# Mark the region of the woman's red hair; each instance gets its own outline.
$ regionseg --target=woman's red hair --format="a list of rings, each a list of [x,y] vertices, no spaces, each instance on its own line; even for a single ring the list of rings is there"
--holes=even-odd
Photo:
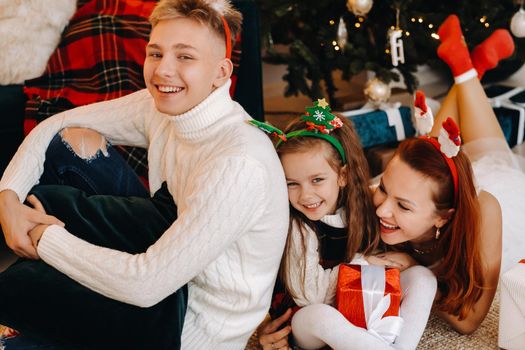
[[[437,190],[432,197],[439,215],[446,217],[450,209],[454,209],[453,213],[445,226],[441,228],[441,236],[438,242],[438,250],[444,253],[433,270],[437,278],[442,297],[436,302],[439,310],[458,316],[460,320],[464,319],[482,293],[483,279],[479,243],[480,221],[480,209],[476,191],[473,181],[473,174],[470,162],[466,155],[460,150],[457,156],[452,158],[457,169],[459,183],[457,201],[454,208],[454,192],[452,176],[442,154],[429,142],[423,139],[412,138],[404,141],[399,145],[396,155],[411,168],[429,178],[433,179],[437,186]]]

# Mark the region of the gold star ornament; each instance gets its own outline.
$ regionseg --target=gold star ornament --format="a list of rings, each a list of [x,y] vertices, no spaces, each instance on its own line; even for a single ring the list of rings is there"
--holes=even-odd
[[[324,97],[323,99],[319,99],[318,98],[317,103],[318,101],[317,106],[324,108],[328,107],[329,105],[325,99]]]

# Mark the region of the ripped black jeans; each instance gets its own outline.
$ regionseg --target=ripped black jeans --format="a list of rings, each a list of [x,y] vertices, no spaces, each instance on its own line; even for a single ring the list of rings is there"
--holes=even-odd
[[[187,305],[187,286],[183,287],[153,307],[142,308],[107,298],[81,285],[42,261],[20,259],[0,275],[0,323],[21,331],[21,336],[5,340],[5,350],[126,349],[178,349]],[[68,231],[93,244],[134,254],[143,252],[158,239],[167,228],[177,219],[177,208],[165,184],[150,198],[147,191],[133,171],[110,144],[105,152],[100,151],[88,159],[79,158],[67,143],[57,134],[47,150],[43,174],[39,185],[34,187],[31,192],[41,201],[48,214],[56,216],[65,223]]]

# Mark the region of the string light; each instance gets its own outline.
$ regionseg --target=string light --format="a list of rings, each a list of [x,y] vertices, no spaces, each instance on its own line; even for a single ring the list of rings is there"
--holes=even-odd
[[[337,42],[336,41],[332,41],[332,45],[335,46],[337,46]]]
[[[360,28],[361,26],[361,24],[357,22],[354,24],[356,28]]]
[[[433,24],[429,24],[428,27],[430,29],[432,29],[434,27]]]
[[[393,30],[395,29],[395,26],[391,26],[390,29]]]
[[[441,39],[440,38],[438,34],[434,33],[433,34],[432,32],[431,37],[437,40]]]
[[[487,22],[483,25],[487,28],[490,26],[488,22]]]
[[[390,54],[390,50],[388,49],[386,49],[385,52],[386,54]]]
[[[406,31],[405,34],[406,36],[410,36],[410,32],[408,31]]]
[[[364,18],[363,17],[360,17],[358,18],[359,22],[362,22],[360,23],[364,22]]]
[[[411,22],[415,22],[417,20],[415,18],[411,18]]]
[[[423,18],[419,17],[421,18],[418,18],[418,22],[421,23],[423,23]]]
[[[340,50],[339,46],[336,45],[334,48],[334,50],[339,51]]]
[[[331,19],[329,22],[330,25],[334,25],[335,23],[335,21]]]
[[[483,23],[486,21],[487,17],[485,16],[484,16],[480,18],[480,22]]]

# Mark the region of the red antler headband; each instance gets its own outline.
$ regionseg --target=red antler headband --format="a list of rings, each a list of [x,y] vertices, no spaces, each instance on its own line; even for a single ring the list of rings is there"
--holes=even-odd
[[[452,158],[458,154],[461,143],[460,132],[458,127],[452,118],[448,118],[443,122],[440,134],[437,140],[427,135],[422,136],[420,137],[431,143],[442,155],[450,171],[453,180],[454,190],[454,206],[457,204],[459,184],[457,168]],[[423,92],[417,90],[416,94],[415,105],[416,123],[420,134],[428,134],[432,128],[433,124],[433,118],[431,110],[427,106],[425,100],[425,96]]]
[[[454,208],[457,202],[459,182],[458,177],[457,168],[452,158],[448,156],[443,152],[443,148],[439,141],[427,135],[420,137],[431,143],[440,153],[443,157],[450,171],[453,180],[454,190]],[[459,151],[459,146],[458,149]]]
[[[224,16],[221,16],[221,17],[223,24],[225,34],[226,52],[226,58],[231,59],[232,50],[231,33],[229,26]]]
[[[225,36],[226,52],[226,58],[231,59],[232,49],[231,31],[227,21],[224,16],[230,6],[231,6],[228,0],[205,0],[209,5],[212,8],[219,14],[222,21]]]

